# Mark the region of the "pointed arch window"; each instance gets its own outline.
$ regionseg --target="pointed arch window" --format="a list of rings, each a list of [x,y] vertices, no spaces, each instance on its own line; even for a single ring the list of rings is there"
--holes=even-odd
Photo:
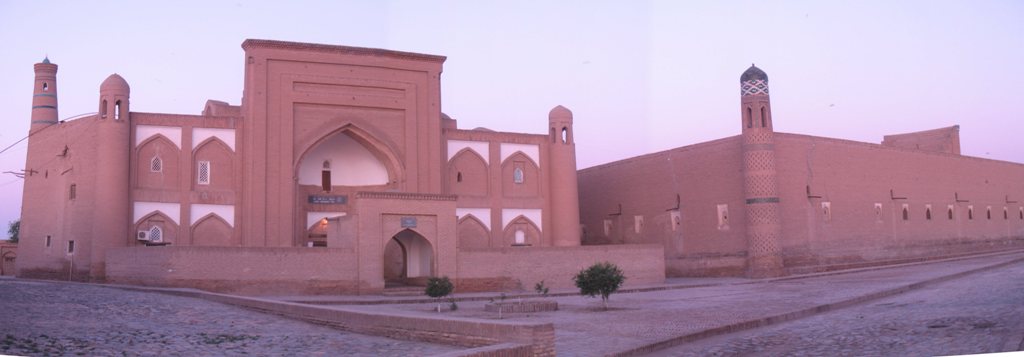
[[[108,107],[107,100],[103,99],[101,103],[100,114],[101,114],[101,118],[106,118],[108,113]]]
[[[931,220],[932,218],[931,208],[929,207],[927,208],[926,209],[926,220]]]
[[[162,242],[163,237],[162,230],[159,226],[154,226],[150,228],[149,233],[149,240],[152,242],[157,243]]]
[[[563,127],[561,130],[561,143],[565,144],[568,143],[568,131],[567,127]]]
[[[155,156],[151,159],[150,166],[150,171],[153,172],[162,172],[162,160],[159,156]]]
[[[902,219],[905,221],[909,221],[909,205],[907,204],[903,204],[902,209]]]
[[[752,109],[748,107],[747,110],[747,128],[752,128],[753,121],[752,118]]]
[[[954,218],[954,211],[952,207],[949,207],[947,211],[947,215],[949,220],[953,220]]]
[[[42,86],[42,90],[44,91],[48,91],[48,84],[47,82],[43,82]]]
[[[457,175],[457,182],[460,182],[460,184],[463,180],[463,176],[461,172],[458,172]]]
[[[524,173],[522,168],[520,167],[516,167],[513,172],[513,182],[517,184],[522,184],[524,181]]]
[[[766,111],[764,107],[761,107],[760,110],[761,118],[761,128],[766,127]]]
[[[522,229],[518,229],[515,231],[514,240],[514,245],[526,245],[526,240],[525,233]]]
[[[120,100],[119,100],[115,102],[114,111],[114,120],[120,120],[121,104]]]
[[[330,192],[332,187],[331,165],[329,160],[325,160],[322,165],[322,187],[323,191]]]

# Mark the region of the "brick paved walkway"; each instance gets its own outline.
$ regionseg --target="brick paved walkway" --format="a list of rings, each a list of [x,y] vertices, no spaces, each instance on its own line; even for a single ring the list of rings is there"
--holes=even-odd
[[[689,343],[653,354],[659,356],[906,356],[951,355],[987,353],[1019,350],[1024,335],[1024,262],[925,287],[921,289],[857,306],[763,328],[718,336]]]
[[[600,311],[600,300],[577,296],[553,298],[560,303],[560,311],[528,314],[505,314],[503,318],[514,321],[554,323],[556,331],[556,350],[560,356],[589,356],[611,354],[642,348],[655,344],[673,345],[685,342],[686,336],[696,334],[716,335],[728,331],[768,324],[769,320],[782,321],[809,316],[817,312],[837,308],[864,300],[873,295],[886,296],[910,290],[909,285],[1024,259],[1024,254],[1017,253],[935,263],[797,279],[752,283],[730,283],[714,286],[612,295],[610,311]],[[431,315],[429,303],[398,305],[348,306],[369,311],[398,311],[405,314]],[[483,311],[484,301],[467,301],[459,304],[460,309],[443,315],[494,319],[498,318],[497,314]],[[1024,277],[1018,275],[1006,278],[1020,280]]]
[[[9,279],[0,279],[0,354],[29,355],[139,356],[160,355],[183,356],[238,356],[243,355],[272,356],[404,356],[429,355],[459,350],[455,347],[405,341],[349,333],[330,328],[198,299],[154,293],[127,291],[91,285]]]

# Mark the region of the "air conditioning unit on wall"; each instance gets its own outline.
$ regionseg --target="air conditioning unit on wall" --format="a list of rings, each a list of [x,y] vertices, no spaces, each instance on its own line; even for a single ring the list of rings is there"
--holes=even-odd
[[[137,240],[142,241],[150,241],[149,232],[147,231],[138,231],[137,236]]]

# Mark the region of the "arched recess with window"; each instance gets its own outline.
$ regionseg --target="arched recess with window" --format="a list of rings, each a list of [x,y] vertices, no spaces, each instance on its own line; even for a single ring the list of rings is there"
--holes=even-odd
[[[388,145],[353,125],[346,125],[339,129],[325,135],[305,148],[297,161],[295,169],[299,186],[314,191],[324,191],[324,162],[330,163],[330,184],[332,190],[345,187],[359,187],[363,190],[377,188],[398,188],[397,184],[402,176],[402,170],[397,157]]]
[[[457,229],[458,248],[462,249],[485,248],[489,247],[490,237],[490,233],[484,224],[476,217],[471,214],[469,214],[459,219]]]
[[[232,227],[223,218],[218,215],[211,213],[201,218],[191,226],[191,237],[193,245],[202,246],[239,246],[240,244],[234,236]]]
[[[135,184],[138,188],[161,189],[178,189],[179,183],[179,164],[180,152],[179,148],[163,135],[158,134],[149,138],[136,147],[135,154]]]
[[[187,242],[178,242],[178,224],[160,211],[154,211],[140,219],[135,225],[135,230],[131,233],[146,231],[152,236],[155,233],[159,234],[160,243],[167,243],[177,245],[187,245]]]
[[[488,196],[489,184],[487,165],[481,156],[474,150],[467,148],[458,152],[449,163],[448,168],[448,178],[449,188],[448,192],[453,194],[471,196]]]
[[[510,222],[504,229],[503,235],[504,241],[500,246],[518,246],[522,245],[541,246],[541,232],[537,225],[532,221],[524,216],[518,216]]]
[[[234,163],[234,153],[227,144],[214,136],[199,144],[193,152],[192,185],[196,190],[235,190]]]
[[[529,157],[521,152],[517,152],[509,156],[502,164],[502,190],[505,197],[535,197],[539,195],[540,186],[539,179],[539,170],[537,164]]]

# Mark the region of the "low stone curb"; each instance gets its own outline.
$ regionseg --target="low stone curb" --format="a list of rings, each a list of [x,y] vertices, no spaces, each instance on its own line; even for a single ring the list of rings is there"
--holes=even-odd
[[[780,323],[794,320],[891,296],[976,273],[1024,262],[1024,257],[1007,261],[921,281],[839,301],[815,306],[787,313],[759,318],[712,328],[671,338],[623,351],[612,353],[606,356],[640,356],[660,350],[677,346],[685,343],[716,336]],[[774,279],[777,280],[791,280],[786,278]],[[1010,349],[1015,350],[1016,346]]]

